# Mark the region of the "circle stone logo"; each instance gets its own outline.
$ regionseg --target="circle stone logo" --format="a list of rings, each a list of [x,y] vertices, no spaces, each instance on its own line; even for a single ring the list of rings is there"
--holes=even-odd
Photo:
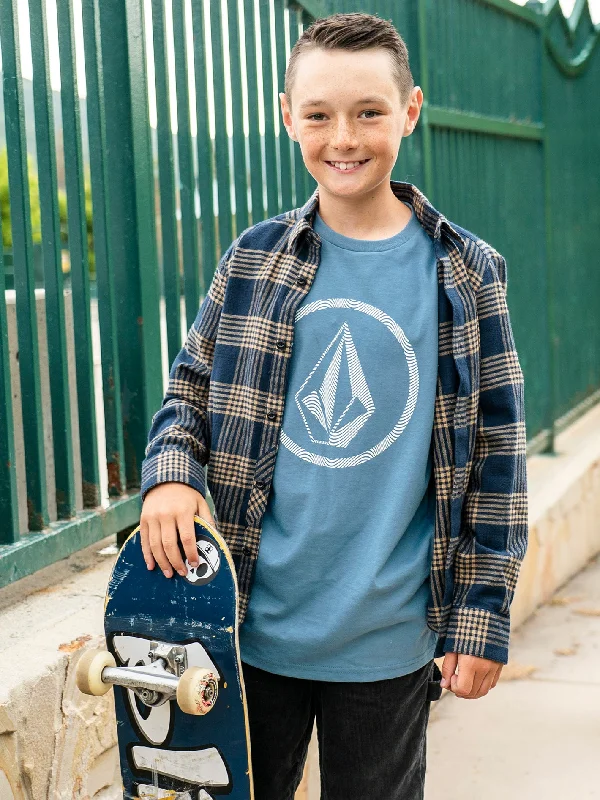
[[[295,401],[311,440],[317,444],[326,444],[342,448],[348,445],[376,410],[360,363],[348,324],[344,322],[295,395]],[[279,441],[291,452],[310,463],[331,468],[353,467],[370,460],[386,450],[401,434],[410,420],[417,402],[419,387],[419,372],[415,353],[403,330],[389,315],[372,305],[349,298],[331,298],[318,300],[301,307],[296,314],[295,323],[315,312],[332,308],[353,310],[367,315],[384,325],[399,343],[405,356],[409,377],[408,396],[402,412],[389,432],[373,446],[355,455],[335,458],[311,452],[297,443],[282,429]],[[349,367],[346,374],[350,384],[351,402],[337,419],[332,414],[343,358]],[[322,370],[326,367],[324,378],[315,384],[317,370]]]

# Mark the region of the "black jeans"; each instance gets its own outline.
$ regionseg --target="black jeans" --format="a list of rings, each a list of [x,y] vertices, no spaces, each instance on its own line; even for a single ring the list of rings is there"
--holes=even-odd
[[[423,667],[407,675],[392,679],[360,683],[314,681],[275,675],[243,663],[243,670],[248,706],[255,794],[255,800],[292,800],[300,782],[315,718],[318,737],[322,800],[422,800],[424,793],[426,750],[426,732],[431,701],[441,697],[440,671],[432,659]]]

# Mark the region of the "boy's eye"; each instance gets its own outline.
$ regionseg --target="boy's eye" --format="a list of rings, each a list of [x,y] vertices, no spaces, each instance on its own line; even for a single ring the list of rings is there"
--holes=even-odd
[[[325,117],[325,113],[317,112],[307,116],[308,119],[314,119],[318,117]],[[366,110],[360,113],[363,114],[371,114],[379,116],[380,112],[373,110]],[[375,117],[368,117],[369,119],[373,119]],[[320,119],[316,119],[316,121],[321,121]]]

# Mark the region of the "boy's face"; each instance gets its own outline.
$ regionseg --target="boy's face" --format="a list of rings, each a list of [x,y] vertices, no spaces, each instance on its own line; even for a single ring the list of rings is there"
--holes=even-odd
[[[372,193],[375,188],[384,183],[388,188],[391,172],[396,160],[402,138],[412,132],[418,119],[423,99],[421,88],[415,86],[407,104],[401,105],[399,89],[393,75],[390,54],[381,48],[358,51],[316,49],[303,54],[298,60],[295,79],[291,92],[291,110],[284,92],[280,94],[283,122],[290,137],[299,142],[306,167],[319,185],[319,190],[341,198],[358,198]],[[357,161],[366,162],[355,167]]]

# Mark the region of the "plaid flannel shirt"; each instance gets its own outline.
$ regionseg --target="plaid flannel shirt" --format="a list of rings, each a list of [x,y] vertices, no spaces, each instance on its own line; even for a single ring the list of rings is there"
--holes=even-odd
[[[433,240],[438,269],[439,352],[433,435],[436,500],[434,541],[431,568],[431,602],[427,611],[427,625],[438,634],[435,658],[452,651],[507,662],[510,630],[509,610],[527,543],[527,491],[523,377],[515,347],[506,301],[506,261],[494,248],[468,231],[448,221],[413,184],[391,180],[393,194],[411,205],[421,225]],[[246,613],[277,450],[285,399],[286,375],[292,350],[295,312],[309,291],[320,261],[320,238],[311,227],[318,202],[318,187],[304,206],[260,222],[243,231],[223,255],[183,347],[172,366],[168,388],[160,410],[154,416],[142,469],[142,499],[154,485],[169,481],[184,482],[206,495],[205,472],[215,509],[215,521],[231,549],[237,573],[240,596],[240,623]]]

